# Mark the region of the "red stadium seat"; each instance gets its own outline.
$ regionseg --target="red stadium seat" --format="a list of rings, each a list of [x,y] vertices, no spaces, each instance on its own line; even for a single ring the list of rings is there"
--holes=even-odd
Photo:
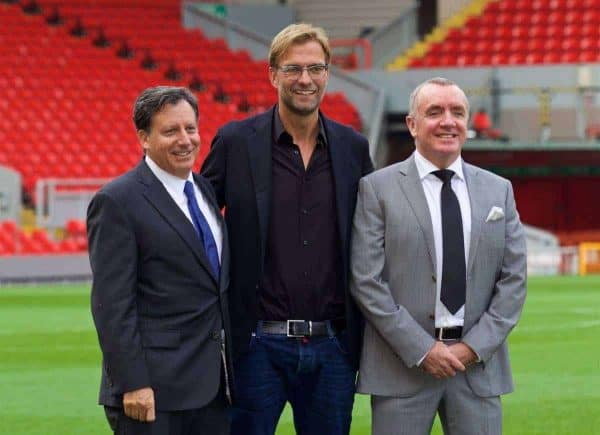
[[[587,51],[582,51],[579,56],[579,62],[588,63],[595,63],[600,62],[600,51],[596,50],[585,50]]]
[[[507,61],[509,65],[517,65],[525,63],[526,56],[524,53],[520,52],[516,52],[510,54]]]
[[[543,63],[543,54],[538,52],[531,52],[525,56],[525,63],[529,65],[535,64],[539,64]]]
[[[84,236],[86,233],[86,226],[85,222],[75,219],[71,219],[66,222],[65,227],[68,236],[73,237],[80,236]]]
[[[520,53],[525,52],[527,48],[527,44],[525,40],[513,39],[509,44],[508,48],[509,52],[514,53]]]
[[[545,51],[550,52],[558,52],[562,50],[562,41],[558,39],[549,39],[545,41],[544,47]]]
[[[489,54],[491,50],[492,46],[492,42],[488,40],[478,40],[480,41],[476,41],[474,47],[474,51],[479,54]]]
[[[502,52],[503,53],[497,53],[491,56],[491,65],[499,65],[497,66],[509,64],[508,63],[508,56],[506,53]]]
[[[546,64],[556,64],[560,62],[560,55],[556,52],[546,52],[543,56],[543,63]]]
[[[477,28],[476,28],[475,32],[476,32],[474,37],[478,39],[492,39],[494,35],[493,32],[493,28],[490,26],[482,25]]]
[[[527,51],[531,53],[534,53],[543,52],[545,48],[545,41],[541,38],[532,38],[527,41]]]
[[[565,52],[561,54],[559,59],[560,63],[575,63],[579,61],[579,53],[575,52]]]
[[[509,45],[508,40],[503,39],[499,39],[494,41],[493,41],[492,45],[491,50],[496,53],[505,53],[508,51],[508,47]]]

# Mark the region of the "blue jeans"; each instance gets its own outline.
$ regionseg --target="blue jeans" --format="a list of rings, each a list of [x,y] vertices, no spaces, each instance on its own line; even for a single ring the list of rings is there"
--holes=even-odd
[[[298,435],[345,435],[349,434],[354,397],[356,373],[348,361],[345,331],[337,336],[331,335],[304,339],[261,333],[254,334],[251,341],[249,351],[234,362],[236,400],[232,409],[231,435],[273,435],[286,401],[292,405],[295,429]]]

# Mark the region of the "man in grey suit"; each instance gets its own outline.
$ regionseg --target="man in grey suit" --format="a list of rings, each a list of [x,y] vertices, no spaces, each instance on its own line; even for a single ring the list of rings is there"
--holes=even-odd
[[[466,139],[469,105],[465,93],[454,83],[444,78],[433,78],[419,85],[410,96],[410,112],[406,119],[417,150],[406,160],[378,171],[361,179],[354,221],[351,256],[351,291],[367,320],[359,373],[358,392],[372,395],[373,435],[426,434],[430,432],[435,416],[438,412],[446,434],[500,434],[503,428],[500,395],[513,391],[506,339],[520,317],[526,294],[526,258],[525,239],[509,181],[461,161],[461,149]]]

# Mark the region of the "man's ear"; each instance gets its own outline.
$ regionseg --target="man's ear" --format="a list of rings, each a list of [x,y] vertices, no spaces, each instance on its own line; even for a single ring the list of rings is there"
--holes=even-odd
[[[406,116],[405,121],[413,138],[416,137],[416,125],[414,117],[409,114],[409,115]]]
[[[269,79],[273,87],[277,88],[278,86],[278,82],[277,71],[275,68],[271,67],[269,67]]]
[[[144,130],[138,130],[137,133],[138,140],[144,150],[146,150],[149,148],[148,139],[148,133]]]

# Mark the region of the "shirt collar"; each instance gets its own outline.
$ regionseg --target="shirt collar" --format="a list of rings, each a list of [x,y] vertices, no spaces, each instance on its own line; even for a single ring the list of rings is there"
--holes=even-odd
[[[419,176],[420,180],[422,180],[426,177],[432,172],[440,169],[421,154],[415,149],[414,156],[415,162]],[[462,162],[462,157],[459,155],[455,161],[445,169],[453,170],[458,178],[464,181],[463,167]]]
[[[280,116],[278,112],[278,106],[275,106],[274,112],[273,127],[273,135],[275,144],[288,143],[293,143],[291,136],[285,129],[281,120]],[[319,132],[317,138],[317,145],[327,146],[327,139],[323,122],[323,121],[321,116],[319,112]]]
[[[150,169],[159,180],[169,191],[178,195],[184,195],[184,190],[185,182],[188,181],[194,182],[193,177],[191,171],[188,175],[188,178],[185,180],[175,176],[169,173],[161,168],[146,154],[145,160],[148,165]]]

